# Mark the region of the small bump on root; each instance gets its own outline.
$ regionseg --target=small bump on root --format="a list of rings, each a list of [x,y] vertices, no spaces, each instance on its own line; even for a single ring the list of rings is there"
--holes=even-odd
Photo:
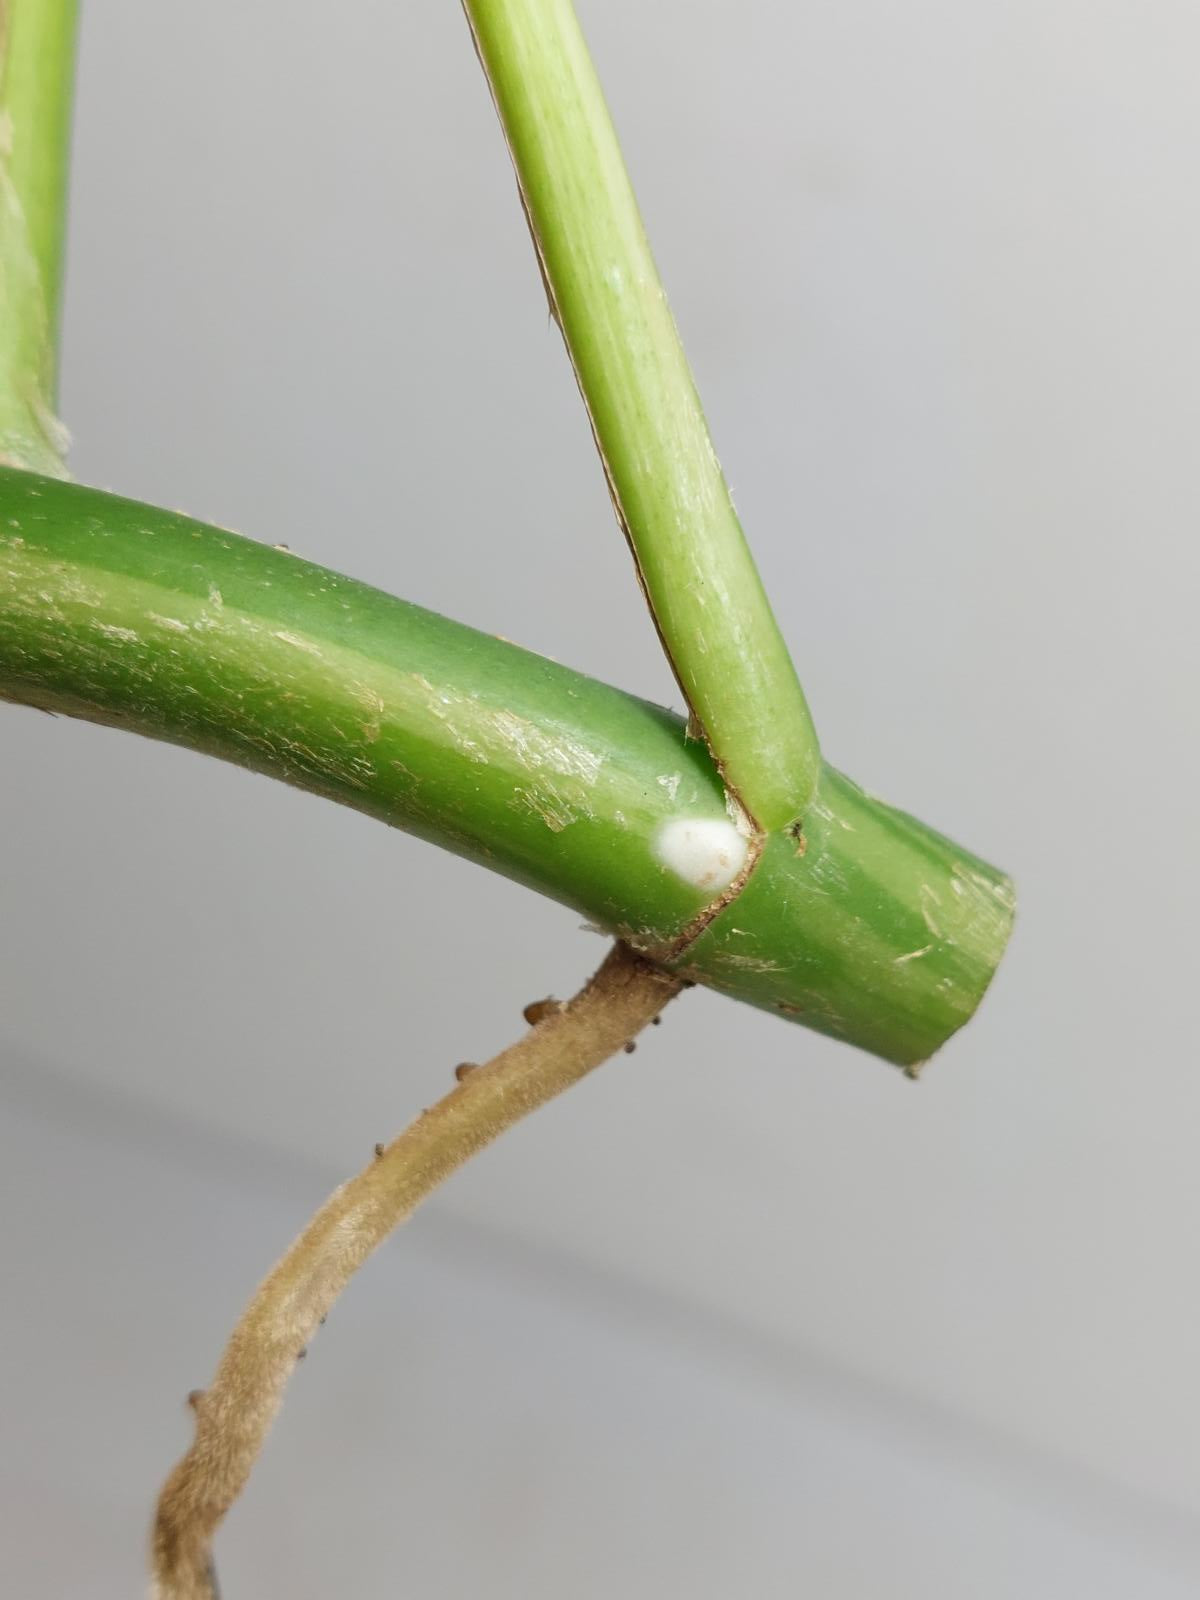
[[[522,1015],[527,1024],[534,1027],[547,1018],[557,1014],[566,1008],[563,1002],[551,997],[547,997],[542,999],[531,1002],[523,1008]]]

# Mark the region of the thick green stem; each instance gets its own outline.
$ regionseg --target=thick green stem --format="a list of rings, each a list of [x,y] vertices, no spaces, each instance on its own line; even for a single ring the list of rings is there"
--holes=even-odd
[[[745,540],[711,441],[690,371],[661,285],[607,108],[570,0],[463,0],[505,132],[551,304],[565,339],[602,458],[616,512],[633,550],[642,583],[673,669],[731,792],[761,830],[783,829],[803,816],[817,784],[821,757],[804,695]]]
[[[61,298],[77,0],[0,0],[0,461],[62,476],[67,437],[56,416],[57,342]]]
[[[0,697],[124,728],[206,752],[349,805],[489,866],[550,895],[671,969],[911,1067],[926,1058],[971,1015],[1005,946],[1013,908],[1008,880],[940,836],[823,768],[802,833],[775,833],[753,867],[747,837],[728,813],[720,774],[677,717],[544,659],[294,557],[166,511],[26,473],[0,469]]]

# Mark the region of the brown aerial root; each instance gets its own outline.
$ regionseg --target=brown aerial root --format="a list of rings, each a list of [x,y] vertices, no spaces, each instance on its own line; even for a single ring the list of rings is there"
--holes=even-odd
[[[217,1527],[242,1490],[282,1400],[285,1386],[310,1338],[357,1268],[436,1186],[496,1136],[624,1048],[684,985],[618,942],[585,988],[570,1002],[543,1012],[527,1034],[488,1062],[460,1076],[456,1087],[377,1154],[365,1169],[333,1193],[260,1286],[231,1336],[210,1388],[189,1397],[197,1421],[194,1442],[167,1479],[159,1499],[151,1541],[155,1600],[216,1600],[211,1542]]]

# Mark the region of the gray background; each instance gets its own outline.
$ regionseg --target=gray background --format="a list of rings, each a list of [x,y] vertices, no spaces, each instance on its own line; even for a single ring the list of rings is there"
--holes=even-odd
[[[1187,1596],[1200,1580],[1195,989],[1196,430],[1200,415],[1198,12],[1190,0],[584,1],[581,9],[724,463],[834,761],[1013,871],[1022,897],[1017,939],[979,1019],[915,1088],[873,1061],[702,992],[688,996],[654,1037],[478,1160],[362,1275],[315,1348],[220,1555],[230,1596],[459,1595]],[[484,1056],[515,1033],[523,1001],[574,987],[602,950],[568,912],[361,818],[189,754],[10,708],[0,711],[0,1098],[3,1102],[0,1583],[22,1597],[136,1594],[151,1493],[188,1434],[181,1397],[205,1379],[247,1291],[327,1188],[446,1087],[453,1062]],[[449,0],[218,4],[114,0],[84,8],[62,399],[77,476],[225,522],[666,702],[675,694],[636,589],[533,262],[502,145],[458,8]]]

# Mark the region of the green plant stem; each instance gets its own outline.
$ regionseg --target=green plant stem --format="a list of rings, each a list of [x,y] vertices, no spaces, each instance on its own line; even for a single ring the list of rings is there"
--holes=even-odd
[[[66,200],[78,0],[0,0],[0,461],[55,475],[65,474],[66,434],[56,416],[57,342],[62,290]]]
[[[280,551],[172,513],[75,485],[0,468],[0,697],[120,727],[211,754],[336,800],[447,847],[543,892],[680,973],[910,1067],[925,1059],[973,1013],[1004,947],[1013,911],[1009,881],[978,859],[824,767],[802,832],[773,835],[750,873],[745,841],[728,818],[720,775],[678,717],[537,656]],[[699,836],[697,860],[675,845]]]
[[[542,272],[584,398],[619,520],[628,538],[655,621],[680,685],[731,792],[762,831],[783,829],[803,816],[818,782],[821,756],[804,695],[745,540],[711,442],[694,384],[654,262],[607,108],[570,0],[463,0],[507,139]]]

